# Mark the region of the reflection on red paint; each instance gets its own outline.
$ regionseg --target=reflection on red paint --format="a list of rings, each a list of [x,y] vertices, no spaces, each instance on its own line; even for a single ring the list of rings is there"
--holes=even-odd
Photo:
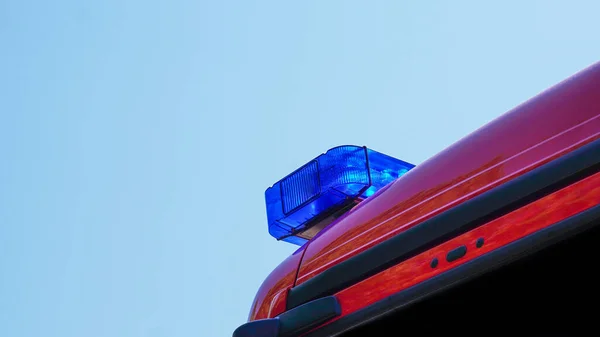
[[[558,222],[594,206],[600,204],[600,172],[585,179],[471,231],[444,243],[432,249],[371,277],[336,294],[342,306],[342,315],[346,315],[417,284],[482,255]],[[467,245],[467,255],[451,263],[445,260],[446,253],[460,245]],[[485,244],[480,248],[476,248],[476,240],[481,237],[485,238]],[[431,268],[430,263],[435,256],[439,261],[437,268]]]

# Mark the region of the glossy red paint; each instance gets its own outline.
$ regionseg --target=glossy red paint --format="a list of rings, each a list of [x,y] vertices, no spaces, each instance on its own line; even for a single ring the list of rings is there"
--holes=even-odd
[[[250,321],[267,318],[275,317],[285,311],[285,304],[287,296],[287,292],[293,285],[301,258],[304,251],[304,246],[295,252],[285,260],[277,267],[272,271],[262,284],[257,293],[253,302],[248,319]]]
[[[295,285],[302,283],[326,269],[435,215],[600,137],[600,62],[516,108],[461,140],[427,161],[358,206],[329,226],[277,267],[267,278],[257,292],[248,320],[274,317],[285,311],[285,304],[288,290]],[[550,221],[556,221],[597,201],[597,192],[586,190],[580,182],[581,190],[564,190],[476,229],[487,235],[485,247],[476,252],[481,255],[496,245],[548,223],[538,217],[543,214]],[[430,255],[461,242],[473,245],[475,232],[470,232],[430,251],[406,261],[338,293],[345,315],[432,276],[431,272],[440,272],[452,267],[441,259],[439,267],[433,271],[428,268]],[[519,219],[531,223],[530,227],[517,226],[508,224]],[[555,199],[558,193],[568,200],[558,207]],[[572,199],[578,194],[585,197]],[[476,256],[469,254],[467,258]]]
[[[531,100],[514,109],[451,146],[444,151],[418,166],[375,197],[369,199],[329,226],[309,242],[301,263],[296,284],[301,284],[324,270],[431,217],[566,153],[600,136],[600,62],[548,90]]]
[[[342,317],[433,277],[471,260],[549,226],[592,207],[600,203],[600,172],[543,198],[440,245],[337,293],[336,295],[342,307]],[[467,245],[467,254],[463,257],[450,263],[445,260],[445,253],[461,245]],[[485,239],[484,245],[480,248],[476,248],[475,241],[481,237]],[[430,267],[430,262],[436,256],[440,262],[436,268]]]

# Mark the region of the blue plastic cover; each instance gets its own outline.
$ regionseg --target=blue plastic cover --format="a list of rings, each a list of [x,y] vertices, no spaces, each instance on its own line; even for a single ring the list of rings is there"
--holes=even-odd
[[[323,219],[343,209],[353,202],[366,198],[412,169],[414,165],[366,148],[357,146],[341,146],[332,149],[312,160],[294,172],[279,181],[265,191],[269,233],[277,239],[300,245],[304,243],[306,239],[297,235],[313,226]]]

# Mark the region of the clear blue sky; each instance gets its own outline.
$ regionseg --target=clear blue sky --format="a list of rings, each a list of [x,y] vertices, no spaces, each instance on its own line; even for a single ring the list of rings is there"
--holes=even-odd
[[[246,319],[255,292],[266,275],[296,247],[273,239],[267,233],[263,192],[266,187],[320,153],[338,144],[361,144],[417,164],[497,116],[557,82],[600,59],[600,3],[596,1],[387,1],[321,1],[281,2],[171,0],[162,2],[133,0],[71,1],[0,0],[0,335],[10,337],[192,337],[227,336]]]

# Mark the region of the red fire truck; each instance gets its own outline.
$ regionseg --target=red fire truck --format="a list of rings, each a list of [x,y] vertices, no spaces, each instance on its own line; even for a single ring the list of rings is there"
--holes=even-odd
[[[598,63],[565,80],[487,124],[423,163],[416,166],[365,147],[355,146],[336,147],[317,157],[268,188],[265,193],[269,233],[277,239],[298,245],[298,250],[282,262],[264,281],[252,304],[248,320],[232,333],[236,337],[256,336],[271,337],[308,336],[483,335],[498,334],[555,336],[593,335],[600,277],[596,273],[600,260],[600,225],[600,166],[600,67]],[[390,142],[402,142],[395,134],[389,134]]]

